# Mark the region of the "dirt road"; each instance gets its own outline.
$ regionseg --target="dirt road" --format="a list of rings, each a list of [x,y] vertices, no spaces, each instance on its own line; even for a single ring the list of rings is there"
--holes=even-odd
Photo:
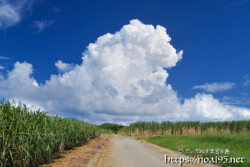
[[[47,164],[42,165],[39,167],[87,167],[89,163],[92,159],[94,159],[96,154],[100,153],[103,148],[110,143],[110,136],[106,135],[101,135],[99,138],[93,139],[89,141],[82,146],[77,147],[71,150],[65,151],[62,155],[61,153],[60,158],[56,159],[52,162]]]
[[[145,142],[138,141],[134,139],[118,135],[114,135],[111,141],[111,142],[110,146],[105,149],[102,153],[100,157],[95,166],[98,167],[168,167],[166,166],[172,167],[176,167],[180,165],[178,164],[166,164],[164,161],[164,155],[168,154],[166,155],[173,157],[177,157],[184,156],[172,151],[167,149],[162,148],[152,144]],[[190,167],[205,166],[205,165],[201,165],[185,164],[182,166]],[[206,165],[207,167],[211,167],[213,165]]]

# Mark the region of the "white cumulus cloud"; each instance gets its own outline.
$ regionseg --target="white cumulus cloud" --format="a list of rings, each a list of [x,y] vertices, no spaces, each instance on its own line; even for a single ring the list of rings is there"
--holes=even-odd
[[[187,116],[186,119],[183,119],[181,115],[180,119],[184,120],[198,120],[205,121],[209,120],[214,121],[237,120],[240,120],[248,118],[250,118],[250,110],[246,108],[239,107],[225,104],[222,103],[211,95],[207,94],[197,94],[194,98],[186,99],[185,98],[184,103],[182,106],[182,112]]]
[[[161,26],[146,25],[137,20],[133,20],[127,25],[123,26],[121,30],[113,34],[108,33],[98,38],[95,43],[90,43],[82,55],[82,64],[78,65],[67,64],[60,61],[56,62],[57,68],[64,72],[57,75],[51,75],[50,79],[43,84],[36,81],[32,76],[33,69],[31,64],[17,62],[11,72],[9,72],[7,78],[0,81],[0,96],[17,99],[29,104],[34,104],[42,107],[47,111],[54,114],[75,116],[75,117],[97,123],[106,122],[111,122],[126,123],[138,120],[154,120],[158,121],[169,120],[200,120],[205,117],[209,120],[219,119],[221,120],[249,118],[250,110],[242,108],[222,104],[211,95],[203,94],[198,94],[193,98],[189,99],[185,99],[183,105],[172,87],[167,81],[169,74],[166,69],[176,66],[176,63],[182,59],[182,51],[178,52],[170,43],[171,39],[167,33],[165,28]]]
[[[207,83],[203,85],[197,85],[192,88],[195,89],[201,89],[207,91],[205,92],[210,92],[214,93],[217,92],[221,92],[229,90],[233,88],[234,88],[235,84],[236,83],[229,82],[225,82],[223,83]]]

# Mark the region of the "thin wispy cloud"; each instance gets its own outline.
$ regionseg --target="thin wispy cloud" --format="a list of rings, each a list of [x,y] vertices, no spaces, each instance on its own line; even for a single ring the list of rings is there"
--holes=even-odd
[[[0,70],[6,69],[2,66],[0,66]]]
[[[238,6],[246,4],[249,0],[235,0],[228,5],[232,6]]]
[[[243,86],[250,86],[250,76],[248,75],[246,75],[243,77],[244,81]]]
[[[30,10],[33,3],[33,0],[21,0],[17,1],[7,0],[0,0],[0,29],[6,29],[17,24],[17,23],[21,21],[22,17],[26,11]]]
[[[246,86],[250,86],[250,80],[246,80],[243,85]]]
[[[201,89],[207,92],[215,93],[216,92],[221,92],[229,90],[233,88],[234,88],[235,84],[235,83],[230,82],[226,82],[224,83],[207,83],[203,85],[197,85],[192,88],[195,89]]]
[[[57,14],[61,12],[61,9],[57,7],[52,7],[54,8],[50,8],[49,11],[53,13]]]
[[[0,60],[9,60],[11,58],[8,57],[0,56]]]
[[[34,27],[38,30],[34,33],[39,33],[43,31],[47,28],[51,26],[54,22],[53,20],[37,20],[33,22],[33,27]]]

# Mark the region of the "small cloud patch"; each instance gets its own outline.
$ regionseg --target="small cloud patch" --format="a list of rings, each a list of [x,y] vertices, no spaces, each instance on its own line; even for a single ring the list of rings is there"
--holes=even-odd
[[[201,89],[207,92],[209,92],[213,93],[226,91],[234,88],[235,87],[235,83],[230,82],[226,82],[224,83],[207,83],[203,85],[197,85],[192,88],[195,89]]]
[[[37,30],[36,33],[39,33],[43,31],[47,28],[51,26],[54,22],[53,20],[37,20],[33,22],[33,28],[34,26]]]
[[[8,57],[0,56],[0,60],[9,60],[11,58]]]
[[[73,69],[74,67],[74,65],[72,64],[65,63],[60,60],[58,60],[55,64],[55,65],[58,69],[60,72],[67,72]]]

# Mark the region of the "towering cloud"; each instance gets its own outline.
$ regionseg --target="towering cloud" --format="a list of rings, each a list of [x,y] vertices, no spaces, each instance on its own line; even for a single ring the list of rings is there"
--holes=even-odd
[[[67,71],[61,74],[52,75],[50,79],[43,84],[38,84],[32,76],[32,66],[27,63],[21,63],[17,62],[14,67],[13,71],[9,72],[8,77],[0,82],[0,95],[6,97],[12,97],[23,101],[27,103],[34,104],[41,106],[49,112],[64,115],[74,115],[80,118],[94,122],[116,121],[117,122],[129,122],[137,120],[155,120],[159,121],[164,120],[200,120],[206,117],[209,119],[218,119],[222,120],[250,118],[250,110],[243,108],[237,108],[232,106],[224,105],[210,95],[200,94],[191,99],[186,99],[183,105],[179,100],[176,93],[167,81],[169,75],[166,69],[174,67],[178,61],[182,59],[182,51],[178,52],[170,43],[171,38],[168,35],[165,28],[160,26],[145,25],[138,20],[132,20],[129,24],[122,27],[122,29],[114,34],[106,34],[98,38],[95,43],[90,43],[86,50],[82,56],[82,64],[73,66],[62,62],[58,61],[56,65],[61,72]],[[220,114],[215,115],[218,111]]]

